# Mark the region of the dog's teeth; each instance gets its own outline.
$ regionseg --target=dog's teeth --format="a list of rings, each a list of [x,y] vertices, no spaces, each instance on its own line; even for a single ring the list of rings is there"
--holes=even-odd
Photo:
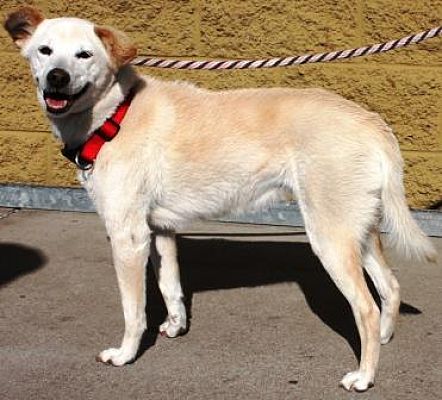
[[[62,109],[66,107],[68,103],[68,101],[66,100],[60,100],[49,98],[47,98],[46,101],[47,104],[50,108],[55,109]]]

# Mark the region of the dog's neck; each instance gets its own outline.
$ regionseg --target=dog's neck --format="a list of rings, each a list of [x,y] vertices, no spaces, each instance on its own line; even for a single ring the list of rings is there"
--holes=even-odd
[[[119,104],[121,104],[130,91],[134,88],[140,79],[132,67],[126,66],[111,78],[112,82],[107,90],[99,101],[91,108],[81,112],[66,116],[65,118],[53,118],[49,117],[55,136],[61,140],[66,145],[71,148],[77,147],[84,143],[96,129],[98,129],[109,117],[113,115]]]

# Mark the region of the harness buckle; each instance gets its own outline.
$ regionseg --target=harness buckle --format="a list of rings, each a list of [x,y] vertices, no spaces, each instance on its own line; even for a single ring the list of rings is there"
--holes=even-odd
[[[106,141],[110,141],[111,140],[118,134],[120,129],[120,125],[115,121],[111,118],[108,118],[105,122],[96,132],[100,136]]]

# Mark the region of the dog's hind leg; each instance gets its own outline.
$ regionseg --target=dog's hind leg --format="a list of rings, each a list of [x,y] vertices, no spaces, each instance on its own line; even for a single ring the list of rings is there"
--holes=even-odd
[[[120,366],[132,361],[136,356],[143,333],[146,328],[145,301],[145,274],[150,245],[150,233],[143,210],[133,211],[131,218],[118,218],[114,214],[113,218],[105,218],[107,229],[111,240],[114,263],[120,291],[124,315],[125,329],[120,348],[112,348],[102,351],[97,357],[97,361],[111,364],[115,366]]]
[[[354,389],[358,391],[364,391],[374,384],[374,378],[378,363],[380,347],[380,322],[379,310],[367,286],[363,272],[361,261],[360,246],[357,239],[351,237],[350,233],[337,229],[324,236],[315,234],[314,244],[313,248],[332,279],[349,303],[353,312],[361,342],[361,356],[359,369],[345,375],[341,382],[342,386],[348,390]]]
[[[186,310],[183,301],[183,293],[180,281],[180,275],[177,254],[175,235],[171,233],[156,233],[152,245],[151,259],[158,280],[158,284],[167,308],[168,315],[164,323],[160,325],[159,329],[161,334],[170,337],[175,337],[186,331],[187,327],[186,316]]]
[[[387,344],[393,336],[395,323],[399,312],[400,300],[400,289],[399,284],[393,273],[389,267],[384,257],[379,232],[371,232],[368,238],[368,244],[364,256],[364,267],[372,280],[380,296],[382,308],[381,312],[380,333],[380,338],[381,344]]]
[[[314,200],[308,197],[311,193],[298,192],[298,199],[303,216],[307,233],[313,250],[336,285],[349,303],[353,312],[361,342],[361,356],[359,369],[345,375],[340,384],[347,390],[365,391],[373,385],[375,373],[378,365],[380,346],[380,312],[369,290],[363,273],[362,258],[361,232],[364,230],[362,225],[370,223],[370,218],[359,217],[359,221],[349,220],[344,212],[345,208],[339,208],[339,203],[331,204],[321,197],[321,193],[316,193]],[[356,213],[354,218],[360,213]]]

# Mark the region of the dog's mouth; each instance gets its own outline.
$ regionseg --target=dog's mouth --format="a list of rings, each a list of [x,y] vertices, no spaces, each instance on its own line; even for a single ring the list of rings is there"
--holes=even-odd
[[[55,90],[44,90],[43,96],[46,106],[47,112],[54,114],[62,114],[68,111],[76,100],[78,100],[81,96],[85,94],[89,87],[91,83],[87,83],[80,91],[74,94],[69,95]]]

